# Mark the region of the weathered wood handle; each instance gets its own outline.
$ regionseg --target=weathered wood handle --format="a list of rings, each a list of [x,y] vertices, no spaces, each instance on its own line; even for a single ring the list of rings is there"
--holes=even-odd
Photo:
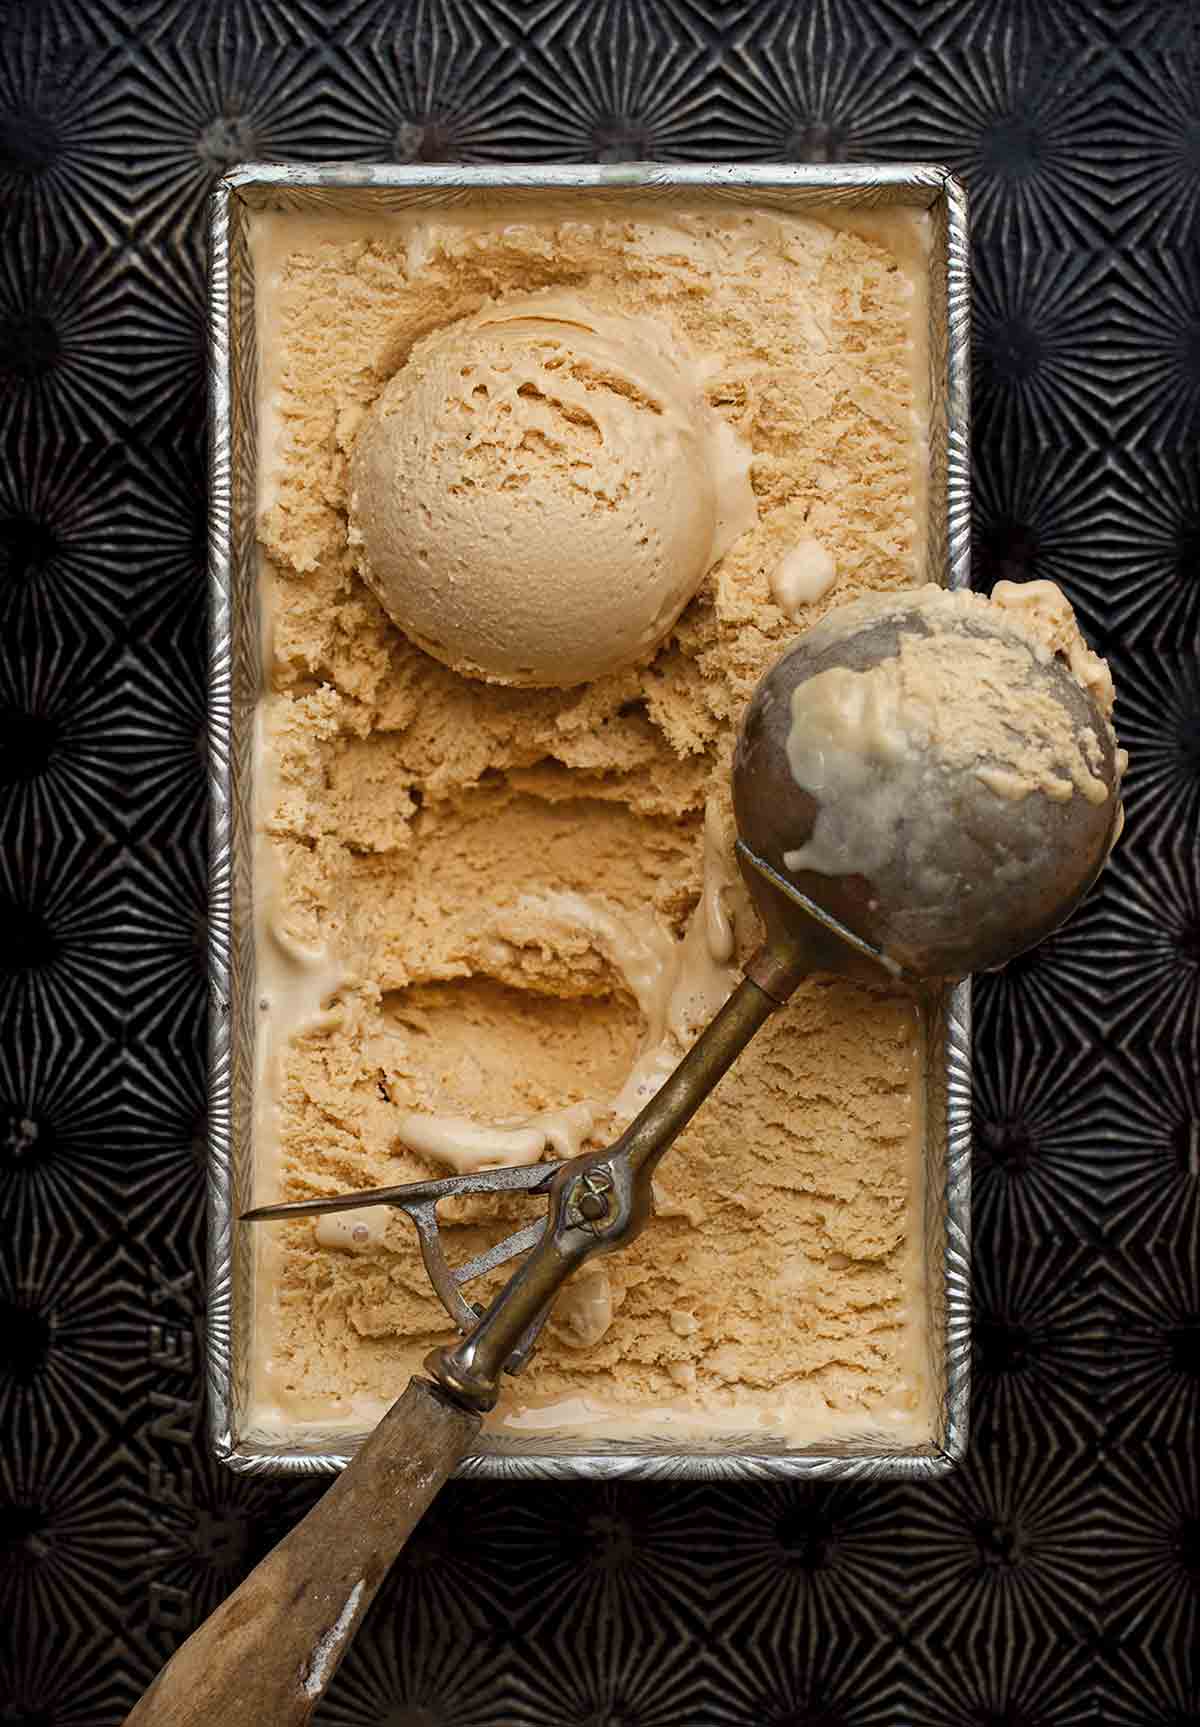
[[[452,1403],[428,1381],[414,1378],[350,1463],[316,1505],[177,1651],[127,1718],[126,1727],[292,1727],[308,1722],[389,1568],[438,1491],[477,1437],[481,1417]]]

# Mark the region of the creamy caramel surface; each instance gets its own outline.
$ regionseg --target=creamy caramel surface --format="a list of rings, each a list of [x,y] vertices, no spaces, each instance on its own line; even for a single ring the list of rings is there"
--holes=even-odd
[[[731,987],[759,932],[734,865],[727,775],[738,717],[758,677],[798,629],[850,596],[920,583],[926,425],[925,217],[877,212],[868,231],[761,212],[646,220],[633,210],[601,219],[253,219],[260,353],[260,515],[266,668],[257,763],[260,1046],[256,1159],[260,1201],[318,1196],[605,1144],[645,1101]],[[910,1445],[932,1433],[921,1244],[922,1026],[904,994],[817,977],[764,1029],[688,1128],[659,1173],[655,1220],[634,1248],[584,1272],[564,1294],[529,1370],[509,1385],[493,1423],[581,1435],[762,1433],[802,1442],[873,1432]],[[707,410],[749,451],[756,515],[708,575],[651,664],[567,690],[501,688],[461,677],[405,639],[361,579],[348,533],[348,472],[358,427],[418,340],[493,301],[551,289],[671,328],[703,374]],[[262,1428],[359,1426],[383,1412],[432,1343],[449,1332],[403,1215],[370,1210],[260,1230],[252,1414]],[[533,1201],[447,1206],[453,1258],[465,1258],[533,1214]]]

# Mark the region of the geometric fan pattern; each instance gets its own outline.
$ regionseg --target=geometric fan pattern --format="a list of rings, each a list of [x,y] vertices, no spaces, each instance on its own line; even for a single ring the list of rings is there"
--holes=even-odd
[[[340,1727],[606,1727],[1197,1726],[1200,1716],[1200,108],[1200,9],[1186,0],[805,0],[208,0],[13,0],[0,10],[0,1286],[0,1723],[117,1724],[170,1651],[320,1494],[322,1484],[233,1476],[207,1458],[202,1419],[205,957],[203,203],[216,175],[238,160],[477,161],[942,161],[968,182],[974,224],[974,579],[1049,577],[1062,584],[1115,670],[1130,755],[1127,836],[1085,912],[1038,951],[975,985],[975,1410],[971,1452],[956,1473],[933,1483],[771,1485],[452,1483],[408,1545],[317,1716]]]

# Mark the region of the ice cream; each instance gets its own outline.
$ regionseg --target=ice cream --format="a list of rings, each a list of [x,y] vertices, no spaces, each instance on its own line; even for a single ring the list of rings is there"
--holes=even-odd
[[[1056,650],[1015,583],[1003,583],[992,598],[930,586],[884,601],[862,601],[835,614],[839,632],[889,619],[919,620],[920,632],[899,636],[894,654],[864,672],[831,666],[795,689],[793,699],[787,748],[792,777],[803,790],[825,795],[834,781],[844,790],[836,805],[854,831],[837,842],[818,832],[789,866],[836,874],[874,872],[909,808],[919,808],[928,827],[935,827],[944,800],[922,792],[929,780],[966,774],[1006,801],[1023,800],[1038,792],[1060,804],[1078,793],[1091,804],[1106,804],[1114,797],[1101,771],[1105,746],[1114,753],[1112,680],[1104,661],[1090,650],[1060,589],[1040,581],[1036,598],[1047,611],[1053,594],[1067,646]],[[1100,725],[1083,724],[1036,680],[1035,667],[1059,650],[1082,689],[1098,692]],[[888,804],[879,804],[884,776]]]
[[[417,345],[370,410],[355,442],[350,474],[350,542],[360,548],[359,569],[394,622],[418,645],[459,672],[505,684],[566,687],[650,661],[708,570],[757,516],[748,477],[749,451],[705,401],[697,371],[667,327],[646,317],[606,315],[578,296],[554,292],[508,299],[435,331]]]
[[[816,539],[806,538],[787,550],[771,570],[769,578],[771,596],[782,611],[795,623],[802,624],[807,608],[830,592],[837,579],[836,566],[828,551]]]
[[[759,676],[797,630],[849,596],[908,588],[924,578],[925,217],[900,211],[871,215],[869,228],[733,208],[661,216],[622,210],[593,220],[552,208],[524,217],[256,218],[252,235],[260,328],[260,517],[269,668],[258,761],[261,1070],[256,1135],[260,1201],[308,1197],[419,1178],[477,1161],[553,1155],[559,1143],[603,1144],[669,1070],[759,938],[733,859],[728,770],[739,716]],[[638,1243],[566,1292],[526,1373],[509,1385],[491,1426],[584,1434],[750,1432],[813,1442],[866,1433],[916,1445],[932,1431],[922,1244],[925,1030],[905,992],[819,977],[806,982],[698,1113],[660,1172],[654,1221]],[[567,689],[510,687],[462,676],[397,629],[360,573],[365,546],[349,540],[356,454],[375,407],[437,331],[461,331],[523,296],[570,296],[600,318],[666,331],[704,400],[690,427],[717,420],[729,448],[748,447],[756,514],[703,577],[653,659]],[[264,1429],[317,1421],[347,1428],[379,1415],[448,1326],[401,1215],[324,1242],[311,1221],[260,1230],[253,1401]],[[465,1202],[451,1216],[451,1257],[467,1258],[536,1209],[515,1199],[504,1208]],[[785,609],[772,595],[771,572],[805,541],[818,541],[836,568],[836,584],[794,583]],[[555,482],[530,451],[530,487]]]

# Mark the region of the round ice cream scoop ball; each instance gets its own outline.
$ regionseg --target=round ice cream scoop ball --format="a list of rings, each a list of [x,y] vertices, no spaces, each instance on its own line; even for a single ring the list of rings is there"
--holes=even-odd
[[[1057,704],[1075,734],[1089,732],[1099,747],[1090,754],[1105,795],[1001,794],[973,766],[947,765],[933,748],[914,780],[911,759],[879,760],[856,789],[838,788],[835,774],[820,794],[797,785],[789,755],[796,688],[833,668],[864,674],[896,657],[902,635],[928,633],[917,608],[887,616],[852,616],[840,631],[836,613],[785,653],[760,682],[745,714],[734,757],[733,794],[737,830],[748,848],[848,929],[916,976],[950,978],[996,967],[1040,941],[1069,917],[1098,875],[1121,827],[1120,760],[1112,728],[1096,700],[1060,658],[1028,651],[1027,684]],[[847,867],[844,874],[793,866],[813,843],[821,813],[840,798],[865,800],[883,818],[871,835],[871,874]],[[863,971],[847,961],[849,950],[743,864],[747,880],[769,928],[808,929],[813,969]],[[1021,642],[997,617],[963,617],[940,644],[941,651],[963,655],[987,636]]]
[[[645,319],[606,316],[563,294],[543,294],[496,304],[421,340],[367,415],[357,436],[350,467],[350,534],[363,576],[397,626],[418,646],[462,674],[505,685],[564,688],[650,661],[710,567],[755,513],[745,462],[738,469],[725,430],[704,399],[694,375],[670,350],[670,337]]]

